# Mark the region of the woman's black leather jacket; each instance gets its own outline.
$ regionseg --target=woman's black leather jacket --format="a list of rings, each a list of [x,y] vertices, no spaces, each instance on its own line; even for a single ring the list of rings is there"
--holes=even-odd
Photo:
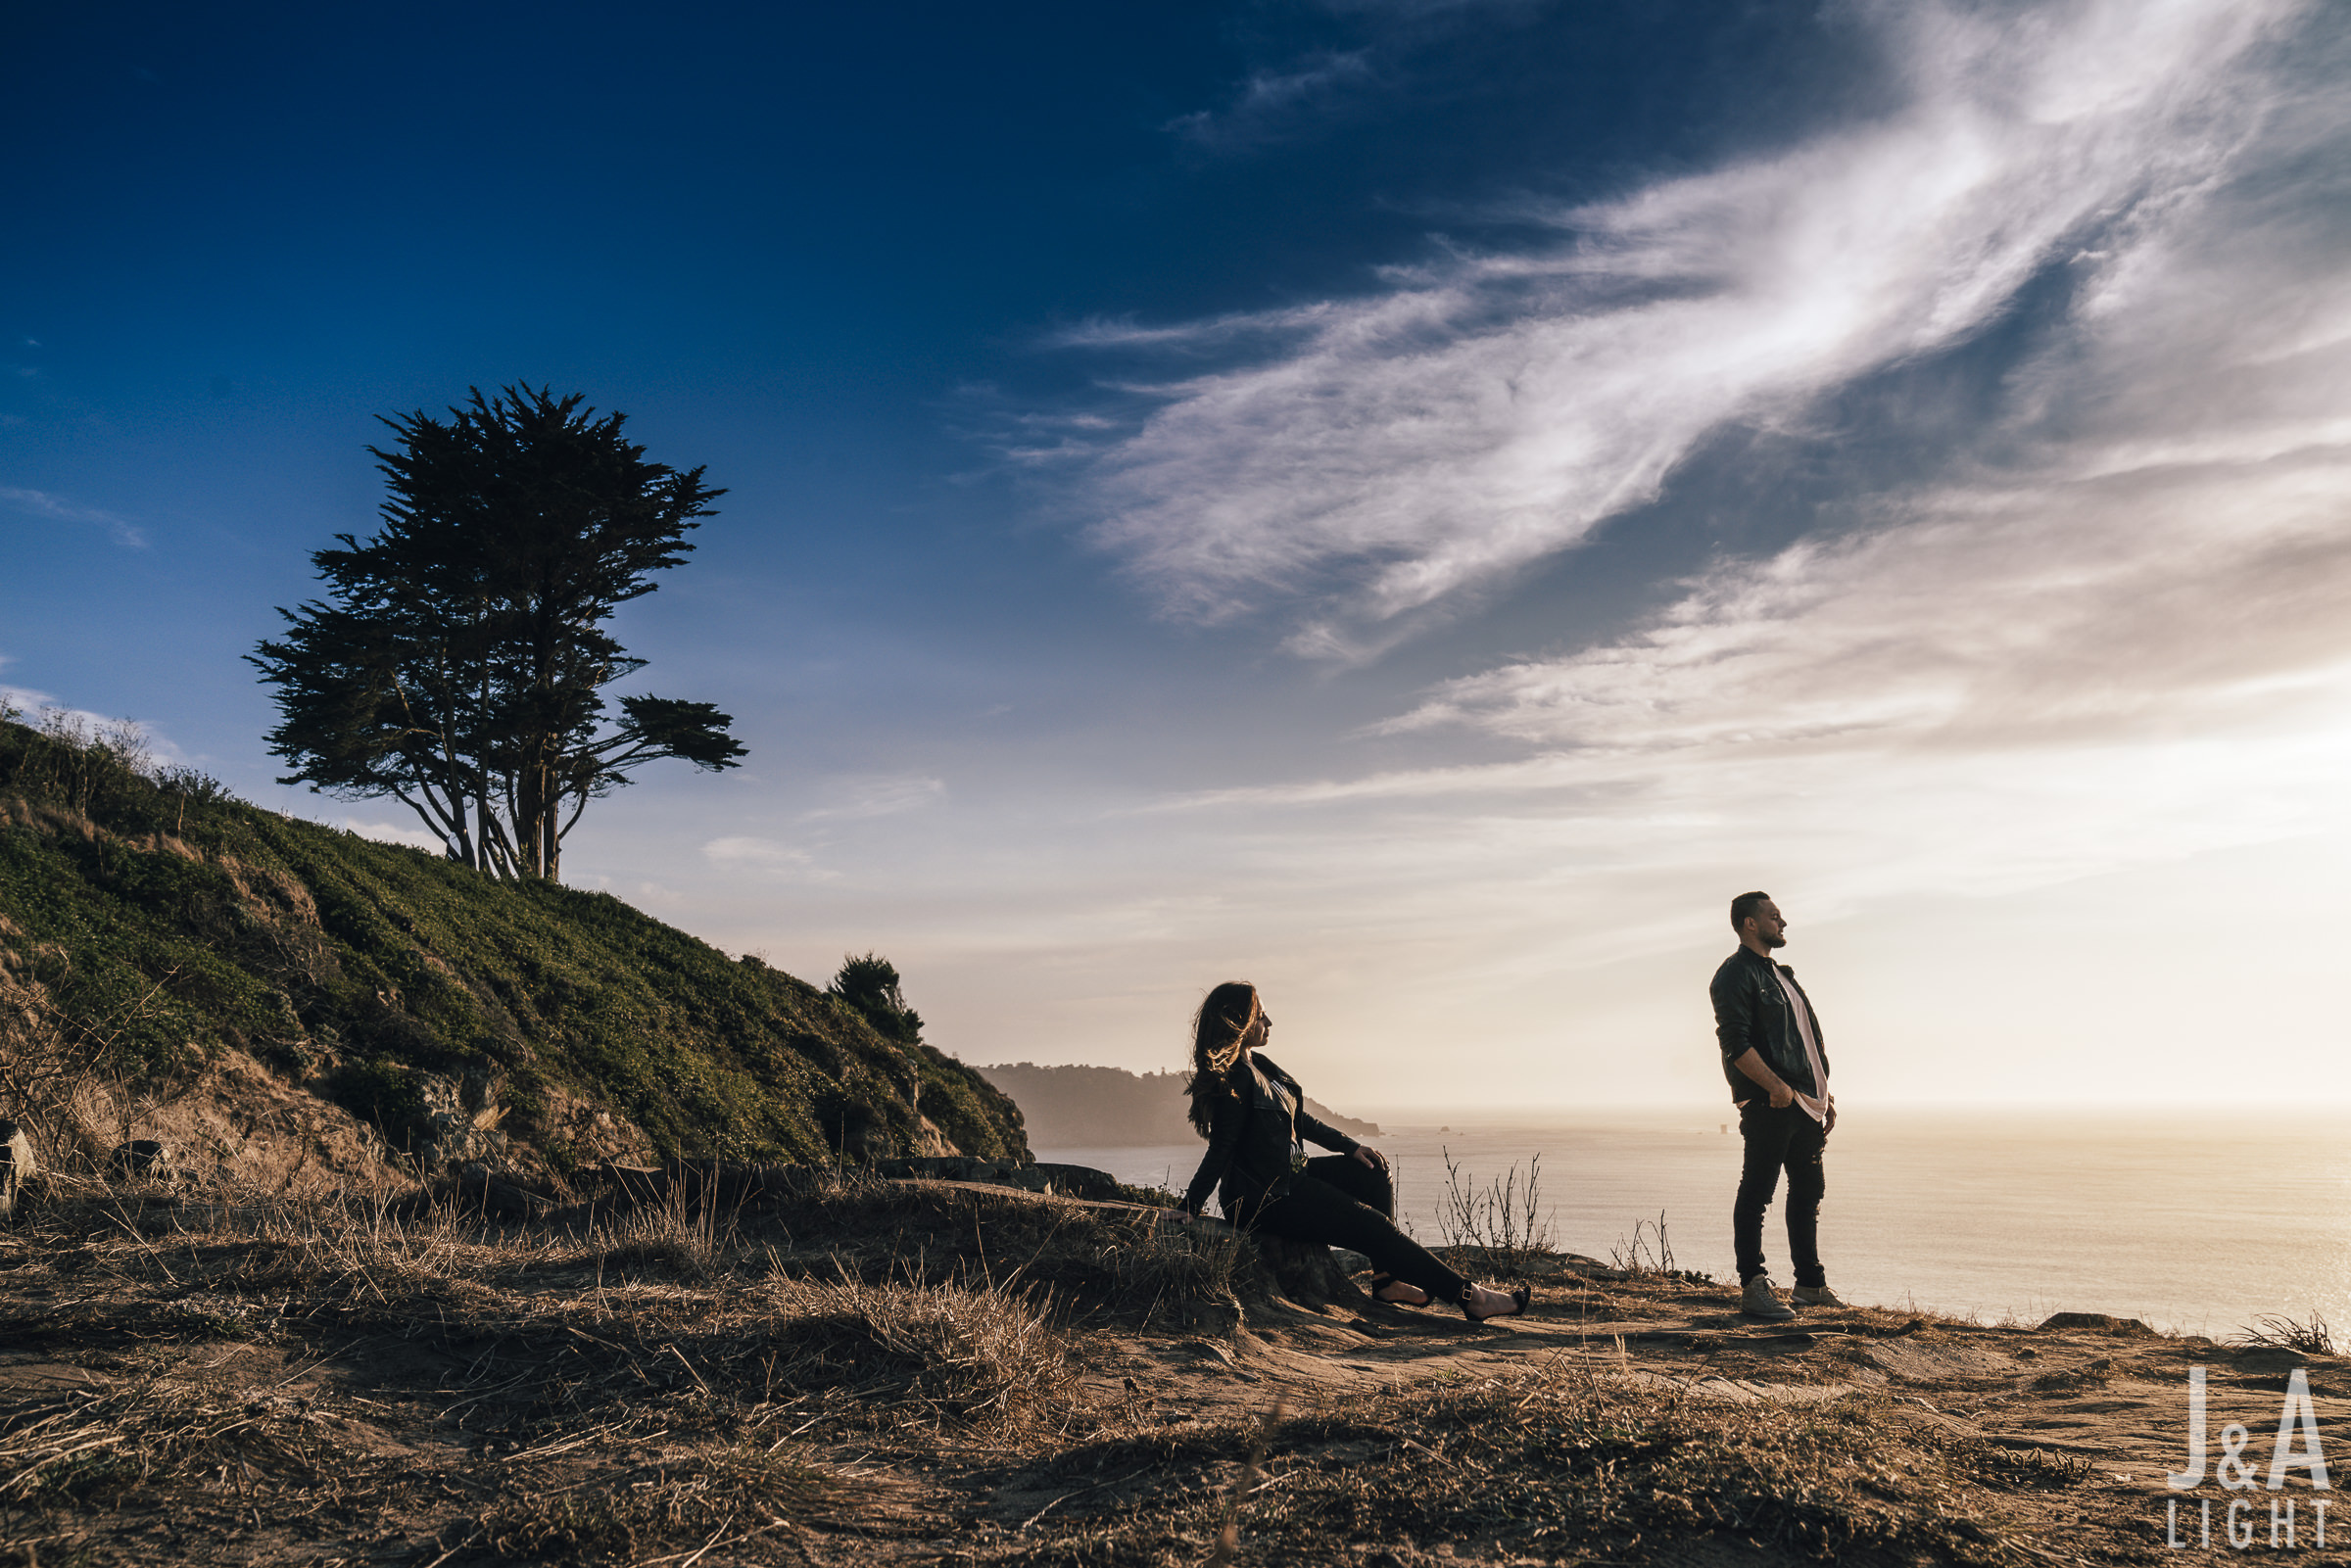
[[[1790,970],[1743,945],[1721,965],[1709,985],[1722,1066],[1734,1102],[1755,1098],[1763,1091],[1732,1064],[1751,1048],[1795,1091],[1819,1095],[1791,1005],[1791,994],[1805,1008],[1824,1069],[1829,1067],[1828,1051],[1818,1017]]]
[[[1305,1098],[1296,1080],[1264,1056],[1245,1052],[1226,1077],[1230,1093],[1219,1097],[1212,1117],[1209,1148],[1188,1188],[1183,1206],[1189,1213],[1201,1213],[1212,1187],[1219,1190],[1220,1205],[1226,1217],[1286,1190],[1297,1165],[1292,1157],[1302,1139],[1338,1152],[1351,1153],[1359,1146],[1357,1140],[1327,1125],[1305,1110]]]

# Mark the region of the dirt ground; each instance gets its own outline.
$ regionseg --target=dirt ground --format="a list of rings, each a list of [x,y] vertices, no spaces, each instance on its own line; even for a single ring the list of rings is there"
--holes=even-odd
[[[2266,1488],[2286,1387],[2299,1370],[2327,1439],[2351,1431],[2351,1368],[2341,1356],[2160,1336],[2129,1324],[1983,1325],[1867,1307],[1807,1311],[1792,1326],[1747,1321],[1730,1287],[1551,1256],[1530,1264],[1535,1301],[1524,1317],[1471,1326],[1453,1311],[1348,1303],[1309,1310],[1140,1220],[1029,1194],[986,1198],[905,1182],[760,1214],[642,1214],[584,1226],[503,1230],[451,1213],[400,1220],[378,1204],[237,1204],[158,1189],[86,1188],[55,1198],[0,1239],[0,1564],[403,1564],[438,1568],[505,1561],[659,1564],[1738,1563],[1814,1561],[2110,1564],[2233,1558],[2351,1563],[2351,1518],[2327,1523],[2307,1468]],[[2186,1459],[2189,1369],[2205,1368],[2213,1463],[2235,1422],[2254,1489],[2166,1486]],[[2296,1539],[2271,1546],[2271,1516],[2292,1502]],[[2229,1544],[2230,1504],[2254,1532],[2250,1547]]]

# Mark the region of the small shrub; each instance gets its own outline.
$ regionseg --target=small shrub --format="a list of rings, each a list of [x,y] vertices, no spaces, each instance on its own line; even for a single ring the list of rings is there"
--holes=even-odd
[[[1152,1225],[1125,1244],[1106,1247],[1104,1257],[1116,1281],[1115,1300],[1139,1310],[1147,1320],[1169,1307],[1180,1309],[1193,1303],[1231,1305],[1238,1301],[1237,1283],[1244,1257],[1244,1240],[1237,1232]]]
[[[1523,1276],[1534,1261],[1557,1252],[1555,1227],[1543,1213],[1540,1195],[1540,1155],[1531,1158],[1522,1176],[1515,1163],[1506,1175],[1480,1186],[1464,1172],[1446,1150],[1442,1151],[1448,1178],[1444,1205],[1439,1216],[1440,1232],[1446,1245],[1471,1253],[1475,1272],[1508,1278]]]
[[[2232,1337],[2231,1343],[2241,1346],[2263,1346],[2289,1349],[2308,1354],[2337,1354],[2329,1327],[2322,1316],[2314,1312],[2307,1324],[2282,1314],[2262,1314]]]
[[[705,1189],[697,1201],[689,1198],[683,1184],[672,1184],[662,1202],[638,1209],[615,1223],[607,1233],[612,1244],[600,1257],[601,1267],[623,1277],[642,1272],[663,1272],[690,1278],[707,1277],[733,1243],[736,1227],[731,1216],[722,1224],[714,1195]]]
[[[1610,1259],[1614,1266],[1630,1274],[1673,1275],[1677,1272],[1664,1211],[1660,1212],[1655,1221],[1637,1220],[1629,1242],[1621,1240],[1610,1248]]]
[[[156,772],[155,783],[166,792],[193,804],[214,805],[238,799],[227,785],[217,779],[198,769],[171,764]]]

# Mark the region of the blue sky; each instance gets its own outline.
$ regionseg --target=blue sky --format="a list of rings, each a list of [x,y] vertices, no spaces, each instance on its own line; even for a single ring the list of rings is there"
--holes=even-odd
[[[1702,1100],[1716,1095],[1703,998],[1731,892],[1772,889],[1854,1086],[1888,1099],[2237,1100],[2351,1096],[2330,967],[2351,726],[2344,28],[2338,10],[2284,3],[1691,5],[1326,0],[1322,4],[792,8],[58,11],[16,23],[0,64],[8,245],[0,248],[0,680],[31,700],[133,718],[257,801],[387,834],[412,831],[392,803],[335,803],[273,785],[266,700],[241,657],[310,587],[307,552],[373,518],[375,418],[524,378],[626,410],[653,454],[729,488],[693,562],[625,615],[647,690],[719,701],[752,749],[740,774],[655,773],[586,820],[566,873],[813,978],[870,946],[897,960],[937,1042],[971,1059],[1172,1064],[1197,995],[1237,974],[1279,997],[1289,1065],[1371,1107]]]

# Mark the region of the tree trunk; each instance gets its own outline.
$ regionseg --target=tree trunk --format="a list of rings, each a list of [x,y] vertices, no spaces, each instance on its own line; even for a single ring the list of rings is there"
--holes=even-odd
[[[1332,1306],[1357,1309],[1370,1306],[1370,1299],[1339,1266],[1330,1246],[1301,1242],[1264,1232],[1253,1232],[1250,1238],[1286,1299],[1313,1310]]]

